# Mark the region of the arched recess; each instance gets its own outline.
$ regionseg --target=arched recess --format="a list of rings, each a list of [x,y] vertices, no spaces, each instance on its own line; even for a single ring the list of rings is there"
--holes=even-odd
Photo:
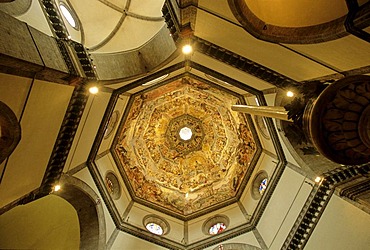
[[[0,10],[10,15],[15,16],[19,16],[25,13],[30,9],[32,2],[32,0],[12,0],[14,1],[6,0],[0,0],[0,6]]]
[[[14,150],[18,144],[21,138],[21,129],[16,116],[12,110],[4,103],[0,101],[0,163],[2,163]]]
[[[74,177],[66,175],[63,175],[60,180],[61,189],[53,193],[68,201],[75,209],[78,215],[80,227],[80,249],[104,249],[106,241],[106,231],[103,207],[99,197],[92,188],[82,181]]]
[[[242,25],[244,29],[257,38],[263,40],[275,43],[306,44],[318,43],[337,39],[350,34],[346,30],[345,24],[347,17],[347,13],[345,1],[338,2],[342,5],[339,9],[338,3],[332,3],[336,0],[331,1],[332,5],[329,11],[330,3],[326,4],[325,1],[315,3],[311,2],[307,2],[308,6],[306,10],[300,2],[290,2],[296,6],[301,6],[300,10],[294,11],[294,8],[290,8],[292,14],[290,19],[290,23],[286,22],[279,22],[270,17],[278,16],[287,19],[288,14],[286,13],[289,9],[289,0],[282,0],[275,3],[279,8],[277,11],[274,6],[261,7],[261,6],[253,7],[249,6],[249,0],[228,0],[230,8],[237,19]],[[365,24],[360,21],[361,18],[356,18],[355,26],[362,28]],[[336,13],[334,9],[338,9],[337,13],[323,18],[325,13]],[[302,17],[303,14],[308,14],[307,18]],[[314,4],[318,5],[317,8],[312,7]],[[262,12],[267,19],[264,20]],[[262,2],[255,1],[257,4]],[[308,11],[309,6],[312,8]]]

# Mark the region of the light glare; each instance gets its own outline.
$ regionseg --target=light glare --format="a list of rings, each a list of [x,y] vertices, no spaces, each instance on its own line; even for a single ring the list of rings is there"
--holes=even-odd
[[[61,188],[61,186],[60,185],[56,185],[54,188],[55,193],[56,192],[60,190]]]
[[[191,45],[187,44],[188,45],[184,45],[182,48],[182,52],[185,54],[190,54],[193,50]]]
[[[89,92],[92,94],[97,94],[99,91],[98,87],[94,86],[89,88]]]
[[[316,184],[317,183],[321,181],[321,177],[316,177],[315,180]]]
[[[288,91],[286,95],[289,97],[293,97],[294,95],[295,94],[291,91]]]

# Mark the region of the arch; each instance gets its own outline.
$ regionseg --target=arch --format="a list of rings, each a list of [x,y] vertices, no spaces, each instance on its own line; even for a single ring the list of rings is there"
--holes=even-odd
[[[80,249],[105,249],[106,235],[105,220],[103,208],[101,201],[99,197],[92,188],[82,181],[74,177],[66,175],[62,175],[59,183],[62,187],[60,190],[53,193],[68,201],[75,209],[78,215],[80,227]]]
[[[32,0],[12,0],[14,1],[6,0],[2,0],[0,3],[4,3],[0,5],[0,10],[10,15],[15,16],[19,16],[26,13],[30,8],[32,3]]]
[[[0,163],[2,163],[14,150],[18,144],[21,138],[21,129],[16,116],[12,110],[4,103],[0,101]]]
[[[347,15],[334,18],[332,20],[317,24],[296,27],[282,26],[275,24],[271,24],[259,18],[251,9],[245,0],[228,0],[229,6],[237,20],[242,24],[243,28],[256,38],[275,43],[284,43],[305,44],[318,43],[337,39],[350,34],[346,30],[345,24]]]

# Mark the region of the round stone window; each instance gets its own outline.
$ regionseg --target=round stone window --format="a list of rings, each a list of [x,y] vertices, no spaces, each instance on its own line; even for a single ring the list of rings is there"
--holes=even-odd
[[[204,222],[202,229],[203,233],[209,235],[215,235],[221,233],[226,230],[229,224],[229,218],[223,215],[217,215],[213,217]]]
[[[224,223],[220,222],[217,223],[211,226],[209,230],[209,234],[213,235],[218,234],[222,232],[226,229],[226,225]]]
[[[266,191],[268,183],[268,176],[266,171],[261,171],[257,173],[256,176],[253,181],[252,185],[251,194],[253,198],[257,200],[261,198],[265,191]]]
[[[149,215],[145,216],[143,220],[143,224],[148,231],[154,234],[159,235],[164,235],[168,233],[170,229],[169,223],[164,219],[158,216],[153,214],[154,215]]]
[[[114,173],[110,171],[110,172],[107,173],[105,179],[105,184],[108,191],[112,198],[116,200],[120,198],[121,194],[121,188],[118,179]]]
[[[59,5],[59,7],[63,16],[70,26],[71,26],[75,29],[78,30],[78,23],[76,17],[75,19],[75,14],[73,12],[68,6],[68,5],[62,2]]]

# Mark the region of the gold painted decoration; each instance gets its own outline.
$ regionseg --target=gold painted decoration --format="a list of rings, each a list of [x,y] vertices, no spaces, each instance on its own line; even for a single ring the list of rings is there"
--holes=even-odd
[[[256,148],[255,144],[244,114],[231,111],[231,105],[239,102],[239,97],[204,83],[190,79],[181,79],[135,96],[120,132],[118,142],[115,146],[115,150],[136,197],[140,198],[185,216],[228,200],[235,196],[248,168]],[[179,132],[185,127],[191,130],[190,139],[182,139]]]

